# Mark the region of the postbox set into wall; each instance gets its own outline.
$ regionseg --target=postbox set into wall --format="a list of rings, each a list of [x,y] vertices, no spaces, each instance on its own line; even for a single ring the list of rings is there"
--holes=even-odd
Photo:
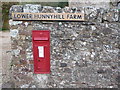
[[[32,37],[33,47],[33,51],[34,65],[34,73],[39,74],[49,74],[50,72],[50,31],[48,30],[33,30],[32,33]]]

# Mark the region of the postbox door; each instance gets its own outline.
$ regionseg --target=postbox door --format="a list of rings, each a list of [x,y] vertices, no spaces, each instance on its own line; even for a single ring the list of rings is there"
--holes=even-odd
[[[33,51],[34,63],[34,73],[39,74],[45,74],[50,73],[50,42],[49,35],[49,31],[40,31],[36,30],[38,31],[33,31],[33,33],[34,35],[35,33],[35,37],[33,34]],[[42,33],[43,33],[43,37],[42,34],[40,35],[40,38],[39,35],[40,33]],[[38,35],[36,35],[37,33]]]

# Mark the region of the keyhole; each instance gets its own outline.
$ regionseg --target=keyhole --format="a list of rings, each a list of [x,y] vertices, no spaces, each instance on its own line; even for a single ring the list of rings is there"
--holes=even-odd
[[[39,62],[41,61],[39,60],[38,60]]]

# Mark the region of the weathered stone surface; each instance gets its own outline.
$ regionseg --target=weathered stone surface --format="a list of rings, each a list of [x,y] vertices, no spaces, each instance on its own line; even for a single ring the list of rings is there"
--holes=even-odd
[[[23,22],[21,21],[17,21],[9,20],[9,24],[10,26],[15,25],[21,24]]]
[[[55,11],[53,7],[49,6],[44,6],[41,12],[44,13],[54,13]]]
[[[30,13],[39,13],[41,10],[41,5],[35,5],[31,4],[27,4],[23,6],[23,12]]]
[[[14,88],[15,86],[16,85],[12,82],[7,82],[2,84],[2,88]]]
[[[116,80],[120,85],[120,76],[118,76],[117,75]]]
[[[65,63],[61,63],[60,66],[62,67],[66,67],[68,65]]]
[[[62,13],[62,8],[60,7],[56,7],[55,10],[56,12],[61,13]]]
[[[111,22],[114,21],[118,21],[119,15],[118,9],[117,8],[115,9],[111,9],[105,10],[104,14],[103,19],[104,20]]]
[[[69,6],[72,7],[81,7],[79,6],[83,7],[90,6],[98,8],[110,8],[110,3],[113,3],[119,1],[117,0],[99,0],[101,1],[95,0],[94,1],[88,0],[68,0],[69,2]]]
[[[19,12],[23,12],[23,5],[14,5],[10,8],[9,13],[9,17],[11,18],[12,13]]]
[[[46,88],[47,80],[48,80],[48,76],[43,74],[44,75],[40,74],[37,74],[39,75],[36,75],[35,79],[37,83],[37,86],[42,88]],[[40,83],[41,83],[41,84],[40,85]]]
[[[104,73],[106,72],[102,69],[100,70],[98,70],[97,73],[102,74],[100,73]]]
[[[10,12],[22,12],[23,10],[23,5],[14,5],[10,8]]]
[[[18,35],[19,31],[16,29],[12,29],[14,30],[10,30],[11,37],[16,38]]]
[[[29,84],[23,84],[25,85],[21,85],[20,88],[29,88]]]
[[[19,49],[16,49],[12,51],[12,55],[17,56],[19,55],[20,51]]]

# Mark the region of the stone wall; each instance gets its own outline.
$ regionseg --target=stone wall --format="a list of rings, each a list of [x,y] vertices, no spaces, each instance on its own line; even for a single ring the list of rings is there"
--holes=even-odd
[[[119,39],[120,31],[120,24],[118,18],[119,17],[118,10],[117,8],[112,9],[108,9],[87,7],[72,8],[66,7],[65,8],[35,5],[25,4],[27,5],[15,5],[10,8],[10,21],[9,19],[11,37],[12,43],[12,57],[11,68],[12,74],[11,81],[15,82],[15,87],[24,88],[80,88],[116,88],[120,85],[119,74],[119,69],[120,63],[119,61],[120,57],[119,53],[120,45]],[[51,32],[51,73],[49,74],[34,74],[33,71],[33,57],[31,37],[31,31],[33,30],[50,30]],[[14,12],[33,12],[35,13],[40,12],[49,13],[54,12],[52,13],[61,12],[59,13],[66,12],[74,13],[77,12],[84,12],[85,14],[85,21],[81,22],[64,22],[52,21],[54,22],[48,21],[49,22],[43,21],[13,21],[11,18],[11,13]]]
[[[117,6],[117,3],[120,2],[120,0],[68,0],[69,4],[69,7],[89,7],[87,6],[91,7],[102,8],[114,8],[112,7]]]
[[[109,2],[110,4],[110,0],[68,0],[69,2],[69,6],[72,7],[80,7],[89,6],[93,6],[97,8],[101,8],[99,7],[105,8],[109,8],[110,7]]]

